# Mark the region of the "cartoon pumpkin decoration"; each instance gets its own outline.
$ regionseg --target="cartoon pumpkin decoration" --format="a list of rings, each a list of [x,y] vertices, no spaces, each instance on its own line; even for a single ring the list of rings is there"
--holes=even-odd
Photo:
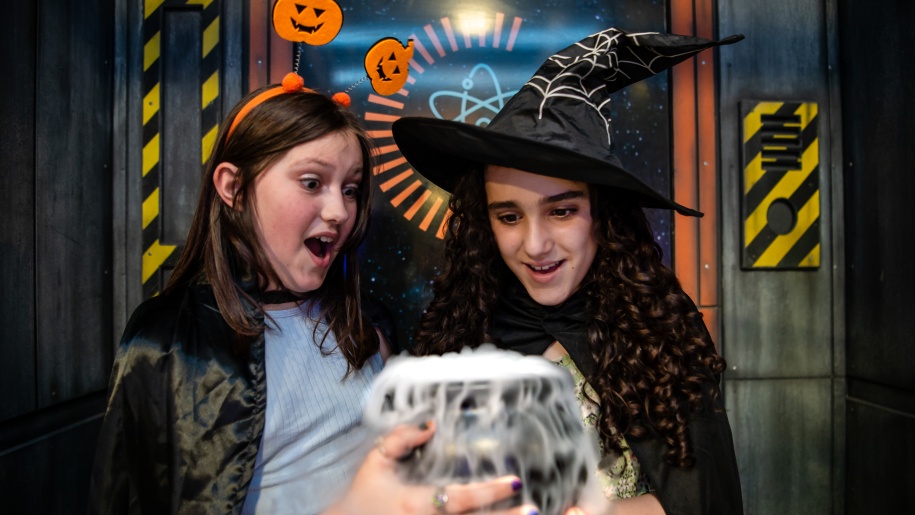
[[[413,56],[414,50],[413,40],[409,39],[406,46],[402,45],[396,38],[388,37],[380,40],[373,45],[366,54],[364,63],[367,74],[371,81],[373,88],[378,94],[386,96],[397,92],[403,87],[407,79],[409,71],[409,63]]]
[[[286,40],[318,46],[326,44],[333,40],[340,31],[343,21],[343,12],[335,0],[276,0],[273,11],[273,24],[278,35]]]

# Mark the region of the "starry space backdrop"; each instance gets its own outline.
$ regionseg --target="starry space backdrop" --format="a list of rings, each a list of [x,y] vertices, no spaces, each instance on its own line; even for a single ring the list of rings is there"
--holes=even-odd
[[[328,94],[349,89],[353,110],[371,131],[389,131],[392,120],[402,116],[432,116],[484,125],[550,55],[591,34],[612,26],[631,31],[667,31],[667,11],[663,0],[569,1],[377,0],[339,0],[344,13],[343,29],[329,45],[302,47],[297,68],[308,86]],[[437,272],[444,243],[437,235],[447,208],[448,195],[397,160],[400,156],[391,137],[377,137],[375,143],[383,150],[378,159],[372,229],[360,252],[364,289],[389,308],[397,320],[400,348],[408,348],[418,317],[431,296],[430,282]],[[612,114],[616,151],[625,167],[658,191],[671,195],[670,119],[667,71],[615,93]],[[383,104],[365,79],[364,55],[376,41],[391,36],[404,43],[412,37],[417,46],[413,59],[423,70],[411,69],[405,94],[390,95]],[[671,213],[665,210],[646,210],[668,264],[671,245]],[[451,26],[457,46],[450,44],[445,28]],[[502,24],[498,39],[495,29],[500,19]],[[418,50],[422,45],[429,59]]]

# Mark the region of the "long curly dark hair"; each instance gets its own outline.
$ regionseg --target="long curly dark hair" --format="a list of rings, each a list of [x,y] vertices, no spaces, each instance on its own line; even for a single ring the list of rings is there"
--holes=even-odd
[[[695,462],[686,425],[692,411],[702,410],[718,390],[707,388],[726,367],[723,358],[717,353],[697,308],[683,291],[673,271],[662,263],[662,254],[642,209],[632,198],[613,189],[592,185],[589,189],[598,250],[593,263],[581,286],[586,296],[590,321],[587,328],[588,345],[597,366],[587,380],[598,397],[599,415],[596,424],[604,452],[621,452],[621,438],[640,439],[654,432],[666,443],[665,460],[678,467],[691,467]],[[432,283],[433,298],[420,320],[414,340],[413,352],[418,355],[441,354],[492,340],[487,331],[502,288],[512,274],[499,254],[489,222],[482,169],[475,169],[464,175],[456,186],[450,204],[453,213],[447,230],[442,271]]]

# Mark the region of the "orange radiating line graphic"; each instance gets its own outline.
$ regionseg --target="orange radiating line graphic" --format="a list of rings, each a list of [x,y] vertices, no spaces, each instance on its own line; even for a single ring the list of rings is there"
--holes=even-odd
[[[387,154],[399,150],[396,144],[395,145],[391,145],[381,146],[376,148],[377,154],[380,155]]]
[[[446,33],[447,38],[449,42],[452,52],[458,51],[458,46],[456,40],[450,21],[449,17],[441,18],[442,25]]]
[[[365,120],[368,121],[395,122],[400,117],[396,115],[391,115],[373,112],[366,112],[365,116]]]
[[[373,94],[369,94],[368,98],[368,102],[393,108],[398,109],[403,109],[404,105],[402,102],[395,101],[385,97],[379,95]]]
[[[432,192],[427,189],[420,197],[404,214],[404,218],[411,221],[413,217],[420,208],[425,201],[431,196]]]
[[[415,34],[412,34],[409,38],[414,40],[414,49],[420,53],[423,57],[427,64],[432,64],[435,62],[432,56],[424,46],[421,41],[417,38]]]
[[[443,206],[446,210],[436,230],[435,238],[444,239],[452,213],[447,204],[447,196],[435,193],[423,184],[425,179],[417,175],[403,156],[397,157],[398,146],[390,144],[379,144],[374,150],[375,155],[384,155],[393,159],[373,166],[373,174],[377,176],[406,164],[405,170],[379,184],[378,188],[386,193],[403,184],[410,183],[389,200],[391,206],[398,208],[410,197],[420,192],[418,196],[403,213],[404,219],[412,221],[427,204],[432,204],[417,226],[422,231],[428,231]],[[424,65],[434,64],[436,58],[429,52],[433,47],[441,58],[446,57],[447,49],[435,26],[431,23],[423,26],[427,38],[425,46],[415,33],[409,36],[414,43],[414,58],[410,60],[410,70],[414,72],[407,76],[406,84],[415,85],[418,75],[425,72]],[[461,33],[457,35],[449,17],[441,17],[441,26],[451,51],[456,53],[459,49],[458,37],[462,37],[466,48],[472,48],[475,40],[481,48],[485,48],[489,28],[462,30],[457,26]],[[514,16],[509,32],[506,23],[506,14],[498,11],[495,15],[492,36],[492,48],[499,49],[503,44],[506,51],[512,51],[524,20],[520,17]],[[400,111],[405,108],[405,102],[369,93],[368,103]],[[364,119],[371,122],[393,122],[399,119],[400,115],[366,111]],[[389,140],[393,137],[391,129],[387,128],[367,132],[373,140]],[[398,91],[398,95],[409,97],[409,91],[405,87]],[[504,42],[503,35],[508,35]]]
[[[441,58],[445,56],[445,52],[439,40],[437,35],[433,29],[431,24],[427,24],[424,28],[432,43]]]
[[[444,200],[440,197],[437,197],[432,206],[418,227],[425,232],[428,229],[433,219]]]
[[[502,31],[502,27],[504,20],[504,13],[498,12],[496,15],[493,40],[493,48],[499,48],[501,37]]]
[[[450,219],[452,213],[450,207],[446,212],[435,236],[440,239],[444,239],[447,224]]]
[[[381,184],[379,187],[383,192],[387,192],[391,188],[395,186],[404,180],[408,177],[413,174],[413,169],[408,169],[408,170],[396,176]]]
[[[401,156],[401,157],[378,165],[373,168],[373,174],[378,175],[387,171],[406,162],[405,158]]]
[[[421,180],[416,180],[409,186],[403,191],[393,198],[390,202],[394,207],[398,207],[405,199],[417,189],[421,186]]]
[[[509,38],[506,48],[506,51],[512,51],[515,42],[523,19],[519,17],[515,17],[514,20]]]

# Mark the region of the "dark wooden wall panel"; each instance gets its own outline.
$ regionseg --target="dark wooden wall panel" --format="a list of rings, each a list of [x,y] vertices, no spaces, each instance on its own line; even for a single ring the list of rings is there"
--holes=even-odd
[[[35,137],[34,128],[37,4],[33,2],[15,2],[5,6],[0,22],[0,69],[3,75],[0,85],[0,117],[4,125],[0,142],[0,173],[4,174],[0,191],[0,264],[0,310],[3,314],[3,321],[0,325],[0,391],[9,392],[0,405],[0,421],[35,409],[36,400],[35,390],[34,277],[35,240],[34,227],[34,161]]]
[[[0,453],[0,497],[4,514],[58,514],[65,515],[85,513],[88,497],[89,478],[97,436],[101,422],[100,415],[61,428],[34,442]]]
[[[112,361],[111,342],[112,301],[111,296],[112,203],[111,194],[113,55],[113,0],[77,4],[66,0],[44,0],[39,3],[39,26],[44,37],[38,37],[37,89],[40,93],[35,115],[36,148],[35,169],[36,199],[36,325],[38,372],[38,405],[43,407],[105,388]]]
[[[3,322],[0,326],[0,387],[6,396],[0,404],[0,513],[83,513],[88,484],[115,342],[129,313],[140,300],[140,241],[142,201],[139,191],[143,98],[140,90],[144,55],[143,0],[103,0],[96,2],[41,1],[8,4],[0,21],[0,115],[5,127],[0,133],[0,264]],[[218,85],[228,107],[241,96],[243,0],[215,0],[209,15],[220,18],[218,32],[225,35],[213,58],[224,66]],[[186,109],[197,113],[201,105],[199,74],[190,85],[168,93],[166,111],[179,113],[185,100]],[[200,168],[200,124],[189,129],[177,113],[173,116],[176,134],[193,134],[183,145],[194,152],[183,158],[189,163],[195,189]],[[178,39],[171,54],[199,62],[199,41]],[[201,5],[172,1],[177,18],[198,17]],[[192,31],[175,32],[200,38],[200,24]],[[221,105],[213,116],[222,118]],[[185,151],[174,144],[170,151]]]
[[[915,392],[915,340],[912,335],[913,323],[915,274],[912,259],[915,248],[915,227],[911,210],[915,189],[912,149],[915,141],[915,98],[912,93],[915,76],[915,34],[910,24],[915,18],[915,3],[883,0],[866,5],[848,0],[840,2],[842,91],[843,103],[847,223],[848,374]]]
[[[912,513],[915,502],[915,440],[915,397],[911,393],[860,380],[849,380],[848,418],[848,441],[861,443],[850,448],[848,455],[848,514],[889,513]]]
[[[159,238],[162,244],[183,246],[194,212],[200,185],[201,157],[201,96],[202,10],[166,9],[163,15],[162,53],[160,57],[162,64],[161,90],[162,98],[160,110],[161,124],[161,201],[162,233]]]
[[[847,369],[849,378],[847,428],[848,448],[846,501],[849,513],[911,513],[915,504],[915,404],[915,340],[912,335],[913,326],[915,270],[911,263],[915,245],[915,227],[910,209],[915,192],[915,176],[912,172],[912,150],[915,137],[915,102],[911,91],[915,80],[915,35],[910,24],[915,18],[915,3],[890,0],[877,0],[868,3],[840,0],[838,4],[844,157],[847,279]]]

